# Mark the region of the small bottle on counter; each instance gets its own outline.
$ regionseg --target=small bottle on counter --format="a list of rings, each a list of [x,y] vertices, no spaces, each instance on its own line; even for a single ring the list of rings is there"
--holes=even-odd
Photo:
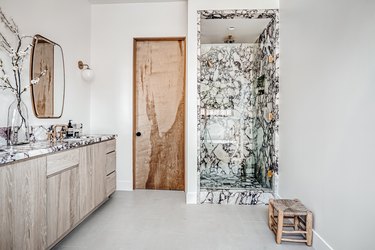
[[[83,134],[83,125],[81,122],[79,125],[79,135],[82,136]]]
[[[75,124],[73,125],[74,131],[74,136],[75,138],[79,138],[80,137],[79,128],[79,124]]]
[[[74,130],[72,124],[72,120],[69,120],[67,133],[67,137],[70,138],[74,136]]]

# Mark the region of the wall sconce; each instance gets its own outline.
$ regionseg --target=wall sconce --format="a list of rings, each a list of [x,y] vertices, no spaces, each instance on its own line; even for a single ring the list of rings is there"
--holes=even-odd
[[[92,81],[94,77],[94,73],[92,69],[91,70],[88,64],[84,64],[82,61],[78,61],[78,68],[82,70],[81,73],[82,79],[88,82],[90,82]]]

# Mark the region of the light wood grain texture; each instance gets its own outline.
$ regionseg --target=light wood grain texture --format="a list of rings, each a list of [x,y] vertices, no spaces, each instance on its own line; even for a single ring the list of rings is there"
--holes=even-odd
[[[39,40],[39,41],[34,48],[34,54],[33,61],[34,69],[33,76],[39,76],[43,70],[46,70],[46,75],[40,78],[39,83],[33,86],[33,93],[35,105],[35,111],[38,117],[54,117],[54,45],[50,43]]]
[[[277,244],[281,244],[282,235],[283,225],[283,219],[284,219],[283,215],[283,211],[278,211],[277,229],[276,238],[276,242]]]
[[[116,150],[116,140],[114,139],[115,140],[110,140],[106,142],[107,146],[106,151],[106,153],[108,153],[112,152]]]
[[[113,152],[106,155],[106,175],[107,175],[115,171],[116,169],[116,152]]]
[[[94,154],[93,145],[91,146],[84,147],[80,149],[80,161],[79,165],[80,187],[80,217],[83,217],[91,211],[94,207],[94,196],[93,192],[94,180],[93,176],[94,166]]]
[[[5,166],[0,168],[0,249],[46,249],[46,243],[46,157],[39,158]]]
[[[116,187],[116,172],[112,172],[111,174],[106,177],[106,193],[107,197],[111,195],[114,191],[115,193]]]
[[[47,244],[50,245],[76,224],[80,220],[79,211],[79,172],[78,165],[75,167],[64,171],[47,179]]]
[[[47,156],[47,176],[50,176],[58,173],[65,170],[65,169],[73,167],[78,165],[79,163],[79,149],[72,149],[74,150],[70,150],[50,155]]]
[[[80,157],[79,169],[80,177],[80,198],[81,202],[80,207],[80,218],[86,215],[106,198],[106,153],[106,143],[99,143],[93,145],[81,148]]]
[[[313,215],[311,211],[308,211],[306,217],[306,243],[308,246],[312,246],[312,239],[313,235],[312,231]]]
[[[94,183],[93,187],[94,197],[94,207],[100,204],[106,197],[106,147],[106,143],[99,143],[93,145],[94,155]]]
[[[142,189],[151,189],[184,190],[184,139],[185,95],[185,39],[167,39],[155,39],[151,40],[139,39],[135,39],[135,59],[134,63],[135,73],[134,83],[135,95],[135,118],[135,129],[143,134],[139,137],[135,137],[134,148],[135,161],[134,168],[134,182],[135,188]]]

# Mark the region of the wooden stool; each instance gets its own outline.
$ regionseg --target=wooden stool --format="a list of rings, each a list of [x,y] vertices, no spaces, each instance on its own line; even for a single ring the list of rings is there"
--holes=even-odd
[[[291,200],[285,199],[270,199],[269,204],[269,216],[268,220],[269,228],[275,233],[276,239],[276,244],[281,244],[281,241],[296,242],[301,242],[305,243],[309,246],[312,246],[312,221],[313,217],[312,212],[307,209],[298,199]]]

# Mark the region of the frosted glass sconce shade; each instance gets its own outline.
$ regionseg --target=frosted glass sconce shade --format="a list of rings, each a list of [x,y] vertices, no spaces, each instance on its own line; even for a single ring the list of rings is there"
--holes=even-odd
[[[88,82],[91,82],[92,81],[94,77],[94,73],[92,69],[84,69],[83,71],[82,69],[81,75],[84,80]]]
[[[81,69],[81,73],[82,79],[88,82],[90,82],[92,81],[94,77],[94,73],[92,69],[91,70],[88,64],[85,64],[81,61],[79,61],[78,64],[79,69]]]

